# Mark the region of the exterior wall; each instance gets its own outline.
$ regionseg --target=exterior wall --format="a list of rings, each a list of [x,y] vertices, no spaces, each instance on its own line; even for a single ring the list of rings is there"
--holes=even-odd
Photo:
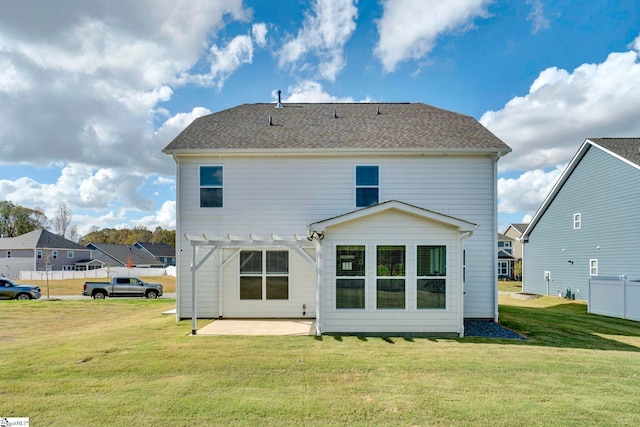
[[[239,278],[239,258],[238,254],[232,257],[224,269],[223,276],[223,306],[221,315],[225,317],[254,317],[311,318],[316,318],[315,308],[317,277],[316,269],[304,260],[295,252],[289,249],[289,300],[270,300],[254,301],[240,300],[239,289],[240,285]],[[267,248],[253,247],[249,250],[264,249],[275,249]],[[315,248],[312,255],[315,259]],[[226,249],[227,253],[232,251]]]
[[[36,271],[45,271],[47,264],[51,266],[51,270],[56,271],[61,271],[66,266],[73,268],[76,262],[83,260],[91,259],[91,250],[49,249],[42,249],[42,258],[36,258]],[[71,258],[67,258],[67,251],[72,251],[74,256]],[[53,259],[52,254],[53,251],[57,251],[58,255],[57,259]]]
[[[386,211],[363,219],[328,228],[322,243],[324,272],[321,295],[321,309],[324,314],[323,322],[320,326],[322,332],[353,333],[357,332],[370,333],[461,333],[461,259],[459,234],[455,228],[403,214]],[[416,309],[416,249],[417,245],[443,245],[447,247],[447,280],[445,309]],[[336,245],[365,245],[367,278],[365,286],[365,310],[336,309],[335,283],[336,265]],[[405,309],[376,309],[376,245],[404,245],[406,252],[406,272],[405,281],[406,303]]]
[[[544,271],[550,271],[549,294],[553,295],[571,288],[576,298],[588,300],[588,281],[590,277],[589,263],[591,259],[598,259],[598,276],[611,276],[626,275],[631,279],[640,279],[640,248],[638,241],[637,213],[640,209],[640,171],[597,148],[591,147],[577,165],[530,234],[528,243],[524,244],[523,291],[547,295],[547,284],[544,278]],[[573,230],[573,216],[576,212],[581,214],[581,229]]]
[[[177,249],[178,317],[190,318],[191,247],[184,234],[206,235],[210,237],[234,234],[247,238],[250,233],[260,236],[268,236],[273,233],[286,237],[295,234],[306,235],[309,224],[355,210],[355,165],[378,165],[380,169],[380,202],[394,199],[478,224],[478,231],[465,243],[466,255],[465,313],[468,317],[493,318],[496,310],[496,204],[495,155],[484,156],[447,156],[313,157],[181,157],[177,173],[177,237]],[[199,165],[224,165],[224,208],[199,208]],[[217,310],[213,308],[217,303],[205,286],[198,288],[198,315],[215,315]],[[213,283],[218,280],[214,260],[209,260],[197,273],[200,281]]]
[[[33,249],[2,249],[0,252],[0,274],[10,277],[17,278],[22,270],[34,270],[34,253]]]

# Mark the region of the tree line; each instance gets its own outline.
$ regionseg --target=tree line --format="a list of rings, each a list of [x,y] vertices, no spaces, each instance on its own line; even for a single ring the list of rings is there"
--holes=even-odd
[[[72,212],[63,202],[57,210],[55,219],[49,220],[42,209],[38,208],[32,209],[17,205],[9,201],[0,201],[0,237],[16,237],[37,229],[43,229],[50,230],[56,234],[83,245],[90,243],[104,243],[132,245],[137,242],[162,243],[175,246],[175,230],[166,230],[161,227],[157,227],[152,231],[143,226],[138,226],[131,229],[120,229],[108,228],[100,229],[94,225],[84,237],[78,234],[77,226],[72,223]]]

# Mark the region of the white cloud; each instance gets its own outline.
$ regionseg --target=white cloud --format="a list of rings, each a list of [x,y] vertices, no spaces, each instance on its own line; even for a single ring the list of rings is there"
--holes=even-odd
[[[502,178],[498,179],[498,212],[510,214],[524,212],[528,215],[533,215],[540,206],[551,190],[553,186],[564,170],[567,165],[560,165],[547,172],[540,169],[526,172],[517,178]]]
[[[393,72],[399,63],[409,60],[422,58],[433,49],[439,35],[456,31],[466,31],[476,17],[487,17],[486,6],[491,0],[460,0],[453,2],[448,2],[437,0],[383,0],[384,11],[383,15],[377,23],[379,35],[379,41],[375,48],[374,53],[381,61],[385,72]]]
[[[344,97],[342,98],[331,95],[324,91],[323,87],[319,82],[311,81],[303,81],[294,86],[290,86],[288,89],[289,96],[283,99],[283,102],[288,103],[342,103],[365,102],[373,102],[370,98],[360,101],[356,101],[351,97]],[[271,95],[277,100],[277,95],[275,91]]]
[[[334,81],[346,63],[343,53],[344,46],[356,29],[357,9],[356,5],[357,1],[349,0],[316,0],[313,5],[313,14],[307,14],[302,29],[300,29],[295,37],[288,40],[279,52],[279,67],[290,67],[296,71],[307,70],[312,70],[318,74],[312,77]],[[310,53],[315,55],[320,64],[316,67],[305,61],[306,55]]]
[[[550,22],[546,17],[544,13],[544,7],[541,0],[527,0],[527,4],[532,7],[531,11],[526,20],[533,22],[533,32],[534,34],[541,30],[547,30],[550,26]]]
[[[164,229],[175,229],[176,225],[176,201],[165,201],[159,210],[158,210],[152,215],[144,217],[138,220],[133,221],[136,226],[143,226],[150,230],[154,230],[158,225]]]
[[[262,23],[257,23],[252,26],[252,34],[254,39],[256,43],[259,47],[265,47],[267,42],[266,37],[268,31],[266,24]]]
[[[173,164],[161,151],[166,141],[154,136],[152,120],[157,104],[171,99],[175,86],[190,81],[182,77],[202,59],[207,41],[229,21],[247,21],[251,12],[243,8],[241,0],[206,2],[151,0],[124,3],[101,0],[55,4],[44,0],[27,2],[10,2],[0,15],[0,139],[2,143],[0,163],[26,163],[40,166],[58,162],[87,164],[97,168],[128,168],[143,173],[171,173]],[[250,36],[242,36],[221,48],[214,44],[211,49],[212,71],[219,86],[251,55]],[[258,25],[253,31],[258,39],[267,35]]]
[[[553,67],[542,71],[532,84],[527,95],[513,98],[500,111],[487,111],[479,121],[513,148],[513,152],[499,162],[500,171],[538,169],[568,162],[585,139],[591,137],[611,137],[636,136],[640,134],[640,67],[637,50],[619,53],[611,53],[601,64],[583,64],[571,72]]]

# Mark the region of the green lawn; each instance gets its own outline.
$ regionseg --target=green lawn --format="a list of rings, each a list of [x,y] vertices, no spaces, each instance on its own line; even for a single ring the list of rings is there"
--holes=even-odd
[[[348,336],[299,337],[190,337],[191,321],[177,323],[174,317],[160,314],[174,305],[166,300],[1,301],[0,305],[0,417],[29,417],[32,425],[60,426],[151,425],[207,426],[216,425],[287,426],[368,425],[489,425],[493,426],[578,425],[640,426],[640,323],[587,315],[584,303],[546,297],[526,302],[503,296],[500,307],[502,323],[532,338],[528,341],[473,338],[453,339],[356,337]]]

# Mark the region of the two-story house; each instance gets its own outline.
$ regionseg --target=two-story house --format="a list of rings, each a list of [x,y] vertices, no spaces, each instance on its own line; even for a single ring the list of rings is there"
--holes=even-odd
[[[246,104],[196,119],[162,151],[174,157],[177,167],[177,319],[233,317],[316,318],[317,333],[421,333],[463,335],[464,318],[497,319],[496,235],[497,161],[511,149],[471,117],[419,103],[345,104],[277,104]]]
[[[15,237],[5,238],[0,238],[0,274],[11,277],[19,277],[20,271],[64,271],[83,270],[95,268],[99,268],[100,264],[92,261],[92,254],[91,250],[63,237],[42,229],[38,229]]]
[[[624,275],[631,279],[640,279],[640,249],[636,224],[640,201],[640,138],[590,138],[585,140],[552,189],[526,229],[522,237],[524,244],[523,291],[547,295],[567,295],[567,288],[575,298],[589,300],[588,282],[591,277]]]
[[[513,253],[513,246],[514,240],[511,238],[504,235],[505,234],[498,233],[498,258],[497,269],[498,279],[503,280],[511,279],[514,271],[514,264],[516,259]]]

